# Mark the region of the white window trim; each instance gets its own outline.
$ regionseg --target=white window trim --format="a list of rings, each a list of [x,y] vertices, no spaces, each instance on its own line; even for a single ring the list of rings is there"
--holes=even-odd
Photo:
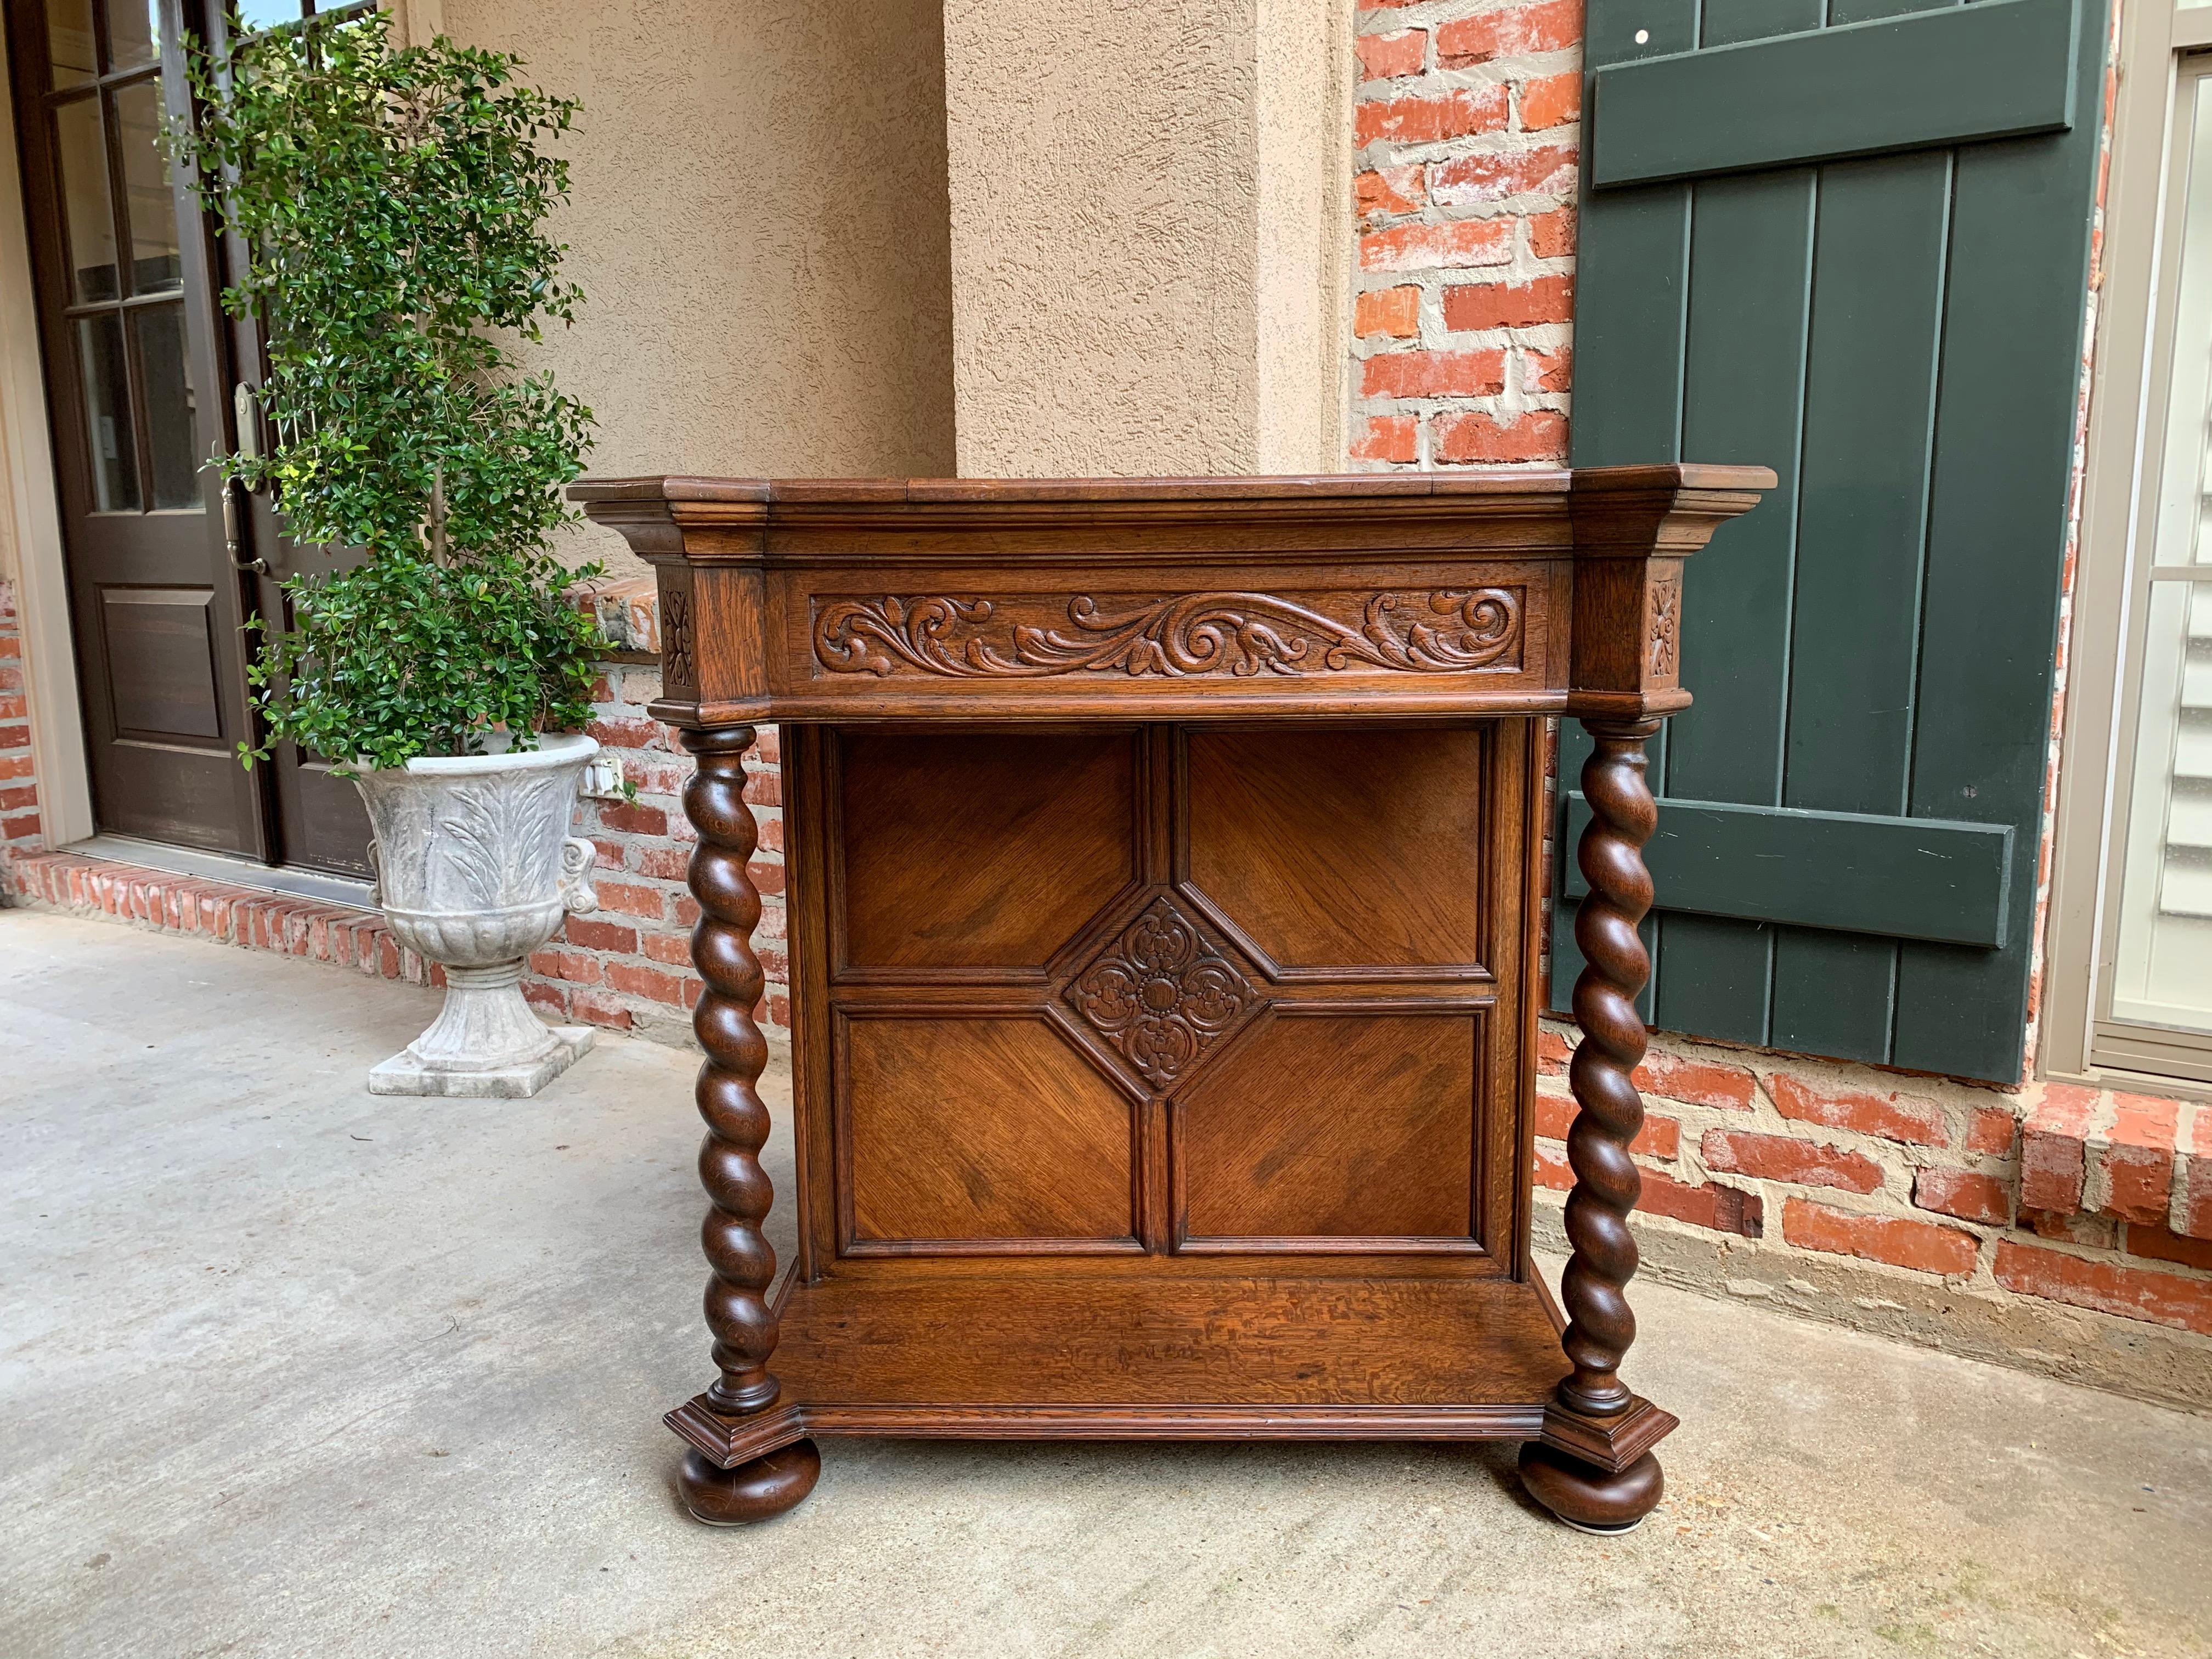
[[[2137,659],[2130,640],[2142,628],[2130,605],[2149,555],[2150,507],[2165,409],[2165,371],[2157,356],[2160,310],[2179,250],[2166,235],[2176,90],[2182,54],[2212,50],[2212,5],[2178,9],[2171,0],[2129,0],[2124,9],[2103,234],[2079,560],[2066,642],[2066,689],[2037,1066],[2040,1077],[2151,1092],[2212,1099],[2212,1042],[2100,1019],[2106,995],[2099,967],[2111,955],[2125,803],[2118,799],[2124,745],[2133,734]]]

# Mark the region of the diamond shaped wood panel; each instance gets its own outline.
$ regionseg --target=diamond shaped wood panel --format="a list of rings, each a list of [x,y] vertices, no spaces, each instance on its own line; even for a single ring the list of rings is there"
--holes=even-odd
[[[1066,995],[1079,1018],[1101,1035],[1154,1087],[1165,1090],[1184,1077],[1259,1005],[1259,993],[1210,930],[1164,894],[1158,896],[1077,976]]]

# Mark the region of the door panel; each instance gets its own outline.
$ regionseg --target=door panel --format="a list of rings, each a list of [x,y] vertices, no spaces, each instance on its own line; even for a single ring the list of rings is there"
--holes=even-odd
[[[1282,1248],[1285,1240],[1363,1241],[1376,1248],[1402,1247],[1416,1239],[1437,1247],[1476,1248],[1477,1133],[1482,1114],[1476,1016],[1464,1013],[1358,1015],[1279,1010],[1176,1102],[1173,1135],[1182,1250]]]
[[[246,502],[235,548],[227,545],[221,482],[203,465],[209,453],[234,442],[233,364],[259,365],[259,344],[252,325],[221,318],[213,297],[243,250],[218,243],[193,198],[175,181],[155,143],[163,119],[187,106],[176,42],[186,27],[220,52],[227,44],[223,9],[185,0],[33,0],[9,8],[8,30],[97,818],[103,830],[313,867],[366,875],[367,818],[356,790],[283,744],[272,762],[248,775],[235,761],[236,744],[251,735],[241,626],[248,617],[283,615],[282,579],[303,559],[316,571],[343,568],[344,556],[292,549],[265,501]],[[243,8],[259,26],[300,20],[308,6]]]
[[[848,1152],[852,1189],[848,1254],[869,1255],[869,1247],[1051,1243],[1059,1247],[1136,1247],[1133,1182],[1136,1106],[1038,1017],[949,1017],[935,1013],[921,1018],[865,1018],[843,1020],[840,1133]]]
[[[104,644],[112,658],[133,663],[133,673],[115,682],[112,715],[117,730],[129,739],[195,738],[219,740],[222,734],[219,687],[212,666],[216,652],[210,613],[215,595],[207,588],[102,588]]]
[[[1668,858],[1702,870],[1758,842],[1765,896],[1791,888],[1819,896],[1820,927],[1778,919],[1775,906],[1664,909],[1645,924],[1656,959],[1645,1017],[1688,1033],[2004,1081],[2021,1066],[2037,849],[2097,155],[2103,6],[2092,0],[1981,0],[1966,9],[1867,0],[1775,4],[1730,0],[1593,0],[1589,15],[1592,181],[1586,185],[1578,286],[1576,465],[1674,459],[1771,465],[1781,487],[1699,555],[1686,586],[1682,651],[1696,706],[1675,720],[1653,760]],[[1898,893],[1875,872],[1828,862],[1844,842],[1878,848],[1896,872],[1921,871],[1971,944],[1896,926]],[[1553,1003],[1560,1006],[1578,969],[1569,902],[1555,915]],[[1766,120],[1784,85],[1825,88],[1814,119]],[[1934,72],[1948,89],[1938,110],[1898,90]],[[1560,757],[1570,784],[1588,744],[1569,731]],[[1765,809],[1758,820],[1701,802]]]
[[[368,875],[368,820],[357,791],[349,781],[332,777],[330,762],[303,755],[295,744],[279,743],[264,770],[275,838],[284,862],[343,874]],[[258,566],[247,579],[258,614],[291,620],[282,583],[292,574],[327,575],[351,567],[359,558],[350,549],[299,545],[284,534],[282,518],[266,495],[238,490],[241,558]],[[239,387],[259,383],[264,368],[262,340],[254,319],[220,316],[234,378],[226,385],[227,408],[240,445],[249,450],[264,449],[274,438],[250,398],[238,397]],[[343,4],[311,0],[250,0],[232,9],[247,32],[298,26],[307,15],[331,16],[365,9],[362,0]],[[214,254],[222,283],[243,271],[247,252],[238,238],[214,238]],[[233,33],[229,12],[210,4],[204,15],[208,37],[219,56],[227,50]]]
[[[179,234],[198,216],[186,209],[155,141],[164,113],[184,97],[177,64],[163,64],[145,4],[10,6],[9,46],[96,811],[102,829],[255,857],[268,852],[256,784],[236,763],[234,746],[250,733],[240,635],[245,598],[222,549],[216,479],[200,464],[224,435],[209,405],[219,377],[204,238]],[[170,9],[161,34],[172,39],[181,18]]]

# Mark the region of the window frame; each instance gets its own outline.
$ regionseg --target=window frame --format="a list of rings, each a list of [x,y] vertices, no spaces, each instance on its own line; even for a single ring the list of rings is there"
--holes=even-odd
[[[2063,696],[2049,914],[2042,966],[2035,1074],[2045,1079],[2212,1100],[2212,1035],[2190,1034],[2109,1016],[2142,673],[2160,468],[2163,458],[2175,290],[2181,247],[2176,157],[2187,152],[2183,93],[2212,73],[2212,4],[2181,8],[2170,0],[2136,0],[2124,9],[2118,62],[2076,572],[2068,624],[2062,631]]]

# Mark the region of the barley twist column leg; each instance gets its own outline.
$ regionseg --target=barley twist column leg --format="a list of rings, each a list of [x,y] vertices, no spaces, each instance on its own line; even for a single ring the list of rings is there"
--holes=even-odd
[[[1580,1108],[1566,1143],[1577,1183],[1566,1202],[1565,1225],[1573,1254],[1562,1278],[1562,1299],[1571,1322],[1562,1343],[1575,1371],[1559,1386],[1562,1403],[1591,1416],[1625,1410],[1632,1396],[1616,1373],[1635,1335],[1635,1322],[1623,1292],[1639,1261],[1626,1218],[1640,1194],[1642,1182],[1628,1147],[1643,1126],[1644,1109],[1632,1075],[1647,1049],[1645,1029],[1634,1001],[1649,975],[1650,960],[1637,931],[1654,894],[1640,852],[1656,825],[1656,808],[1645,779],[1644,740],[1658,730],[1658,722],[1584,722],[1597,744],[1583,772],[1583,790],[1593,814],[1578,847],[1578,861],[1591,890],[1576,917],[1576,939],[1587,963],[1573,990],[1572,1010],[1584,1036],[1571,1064],[1570,1084]]]
[[[1648,1047],[1635,999],[1649,976],[1650,959],[1637,930],[1653,902],[1653,884],[1640,853],[1656,826],[1656,806],[1645,778],[1645,741],[1660,729],[1658,720],[1585,720],[1595,745],[1581,776],[1592,817],[1577,846],[1577,860],[1591,890],[1577,913],[1576,940],[1587,963],[1574,988],[1571,1007],[1583,1036],[1571,1062],[1569,1082],[1580,1109],[1566,1145],[1577,1182],[1565,1206],[1565,1229],[1573,1253],[1561,1279],[1561,1299],[1569,1321],[1561,1345],[1574,1370],[1557,1386],[1559,1405],[1586,1418],[1609,1419],[1628,1410],[1635,1399],[1617,1373],[1637,1330],[1624,1289],[1638,1266],[1638,1249],[1626,1222],[1641,1192],[1640,1176],[1628,1148],[1643,1125],[1644,1110],[1632,1076]],[[1619,1530],[1637,1523],[1658,1500],[1662,1488],[1658,1463],[1649,1452],[1619,1473],[1609,1473],[1533,1442],[1522,1451],[1522,1473],[1533,1494],[1571,1523],[1595,1530]]]
[[[766,1298],[777,1262],[761,1228],[773,1201],[773,1188],[757,1156],[769,1134],[770,1117],[755,1087],[769,1058],[766,1040],[753,1016],[765,981],[750,940],[762,911],[748,869],[758,832],[744,793],[744,756],[756,739],[752,726],[686,730],[682,739],[698,763],[684,796],[686,814],[698,833],[688,883],[702,909],[693,939],[693,958],[705,985],[693,1021],[705,1054],[695,1094],[708,1131],[698,1158],[701,1179],[710,1202],[701,1237],[710,1271],[703,1304],[719,1376],[705,1394],[706,1404],[719,1415],[742,1418],[774,1405],[780,1388],[767,1367],[779,1336],[775,1317]],[[698,1450],[688,1455],[679,1480],[688,1507],[702,1521],[729,1524],[769,1518],[793,1506],[810,1492],[819,1472],[819,1454],[809,1440],[725,1470]]]

